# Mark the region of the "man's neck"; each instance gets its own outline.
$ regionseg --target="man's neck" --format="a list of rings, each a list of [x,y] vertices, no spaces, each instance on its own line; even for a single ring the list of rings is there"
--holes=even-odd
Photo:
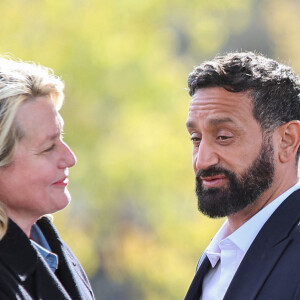
[[[257,213],[286,191],[297,183],[297,179],[295,181],[287,185],[286,184],[281,186],[273,186],[273,185],[266,191],[252,204],[248,206],[242,210],[236,213],[229,216],[228,217],[228,221],[231,232],[233,232],[236,230],[250,219]]]

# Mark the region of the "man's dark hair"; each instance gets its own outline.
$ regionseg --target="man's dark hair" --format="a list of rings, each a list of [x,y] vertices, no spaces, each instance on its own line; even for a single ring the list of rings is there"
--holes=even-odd
[[[260,124],[264,132],[271,132],[277,127],[292,120],[300,120],[300,79],[290,67],[279,63],[272,59],[267,58],[260,54],[249,52],[238,52],[234,53],[229,53],[223,56],[218,56],[211,61],[207,61],[196,67],[189,75],[188,82],[189,92],[191,96],[199,89],[209,87],[221,87],[231,92],[249,92],[249,97],[253,99],[253,114]],[[300,151],[298,148],[297,158],[299,157]]]

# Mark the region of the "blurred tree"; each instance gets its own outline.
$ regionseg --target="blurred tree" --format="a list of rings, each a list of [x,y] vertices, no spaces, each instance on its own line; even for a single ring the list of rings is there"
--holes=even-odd
[[[1,0],[0,5],[0,54],[10,53],[25,60],[34,61],[53,68],[66,82],[66,102],[62,112],[65,122],[66,140],[78,156],[78,164],[71,171],[71,181],[70,188],[73,198],[71,206],[54,217],[62,235],[88,270],[99,299],[182,299],[192,278],[198,257],[223,220],[213,221],[199,215],[196,210],[196,200],[194,194],[194,179],[191,166],[191,147],[185,128],[189,99],[186,89],[187,76],[193,66],[221,51],[236,50],[245,47],[251,48],[251,39],[255,40],[261,25],[260,42],[255,44],[255,49],[263,51],[273,51],[284,58],[291,56],[295,65],[299,64],[296,40],[294,50],[284,45],[292,43],[297,32],[299,1],[260,1],[218,0],[207,1],[201,0],[126,0],[120,1],[72,0],[17,0],[13,1]],[[260,23],[254,26],[258,11]],[[286,20],[291,20],[293,31],[289,33],[290,25]]]
[[[273,1],[267,0],[263,4],[263,8],[262,8],[267,25],[272,39],[275,46],[274,49],[274,57],[279,59],[284,63],[291,65],[295,71],[300,72],[300,62],[299,58],[300,44],[300,34],[299,30],[300,22],[299,14],[300,8],[300,0],[288,0],[283,2],[277,0]]]

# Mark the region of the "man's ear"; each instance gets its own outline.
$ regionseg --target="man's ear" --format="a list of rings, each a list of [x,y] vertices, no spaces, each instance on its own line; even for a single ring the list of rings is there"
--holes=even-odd
[[[279,160],[283,163],[287,162],[290,160],[295,158],[299,146],[300,140],[300,122],[296,120],[293,120],[280,126],[279,131],[281,137],[281,141],[279,147]]]

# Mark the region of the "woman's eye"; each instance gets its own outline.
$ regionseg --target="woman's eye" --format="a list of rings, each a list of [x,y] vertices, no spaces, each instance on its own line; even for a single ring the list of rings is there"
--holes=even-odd
[[[56,144],[53,144],[53,145],[45,150],[43,151],[45,152],[49,152],[53,150],[56,146]]]

